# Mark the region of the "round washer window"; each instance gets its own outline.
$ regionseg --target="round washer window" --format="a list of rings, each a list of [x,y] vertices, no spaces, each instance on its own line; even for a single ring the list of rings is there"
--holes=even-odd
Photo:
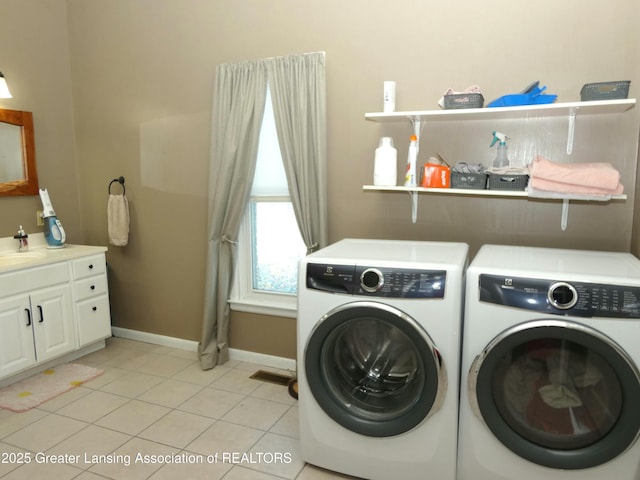
[[[640,428],[640,411],[633,406],[640,403],[640,381],[636,367],[621,348],[599,332],[573,322],[537,321],[517,327],[500,335],[487,349],[480,365],[476,366],[475,391],[479,409],[486,424],[503,444],[522,457],[539,464],[553,468],[572,469],[586,468],[605,463],[626,450],[637,438]]]
[[[305,368],[309,385],[315,399],[327,414],[344,427],[367,436],[392,436],[408,431],[427,417],[438,406],[445,389],[446,380],[440,357],[427,334],[415,321],[402,312],[388,305],[371,302],[357,302],[339,308],[327,314],[312,332],[305,351]]]

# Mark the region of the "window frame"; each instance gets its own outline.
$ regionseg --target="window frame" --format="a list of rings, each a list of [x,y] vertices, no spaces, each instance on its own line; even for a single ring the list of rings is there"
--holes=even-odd
[[[291,196],[252,196],[247,203],[240,227],[238,236],[237,255],[232,288],[229,302],[231,310],[290,318],[297,318],[297,294],[257,291],[253,289],[253,264],[252,225],[251,204],[258,202],[284,202],[291,203]]]

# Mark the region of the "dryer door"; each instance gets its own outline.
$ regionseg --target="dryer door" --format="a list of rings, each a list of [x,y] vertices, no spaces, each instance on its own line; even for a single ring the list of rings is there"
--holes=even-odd
[[[446,373],[439,353],[425,330],[412,318],[392,306],[375,302],[354,302],[337,308],[325,315],[312,332],[305,348],[305,372],[312,395],[328,416],[347,429],[366,436],[381,437],[397,435],[410,430],[440,408],[446,389]]]
[[[623,349],[604,334],[582,324],[566,321],[543,319],[516,325],[497,336],[476,359],[469,373],[469,390],[471,406],[494,434],[503,444],[521,457],[538,464],[557,469],[579,469],[593,467],[609,461],[629,448],[637,439],[640,429],[640,375],[636,366]]]

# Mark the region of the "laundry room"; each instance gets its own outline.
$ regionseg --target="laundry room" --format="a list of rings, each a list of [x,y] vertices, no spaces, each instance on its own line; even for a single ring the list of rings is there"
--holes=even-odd
[[[275,362],[286,371],[294,371],[298,352],[295,293],[284,306],[264,299],[219,301],[208,294],[212,272],[224,267],[211,258],[211,209],[219,204],[212,186],[229,172],[212,159],[212,142],[221,126],[214,124],[218,67],[291,56],[321,55],[324,72],[324,191],[312,198],[325,218],[324,238],[309,251],[349,238],[467,244],[469,262],[485,244],[573,249],[640,254],[640,205],[636,199],[640,109],[635,103],[640,83],[640,4],[635,0],[539,2],[532,4],[502,0],[448,2],[441,0],[372,0],[301,2],[290,0],[0,0],[0,68],[13,97],[0,99],[0,109],[32,112],[38,185],[47,190],[69,244],[105,246],[112,328],[121,338],[195,349],[212,330],[205,320],[213,305],[229,320],[216,332],[221,343],[210,356],[207,368],[244,355],[257,363]],[[623,191],[604,201],[534,197],[522,194],[408,193],[402,189],[411,136],[417,136],[416,172],[418,191],[426,162],[491,166],[503,141],[512,166],[524,167],[538,158],[560,163],[609,163],[619,174]],[[481,92],[485,104],[533,88],[557,97],[546,111],[524,110],[521,114],[449,115],[438,103],[447,92]],[[20,226],[31,239],[43,234],[41,197],[35,195],[0,194],[0,237],[13,239]],[[624,107],[592,111],[580,107],[582,87],[588,83],[629,81]],[[397,153],[396,188],[374,187],[375,153],[383,138],[391,138]],[[111,244],[107,211],[110,194],[123,192],[125,188],[129,215],[127,245]],[[393,82],[394,104],[390,114],[384,104],[385,82]],[[240,287],[235,284],[223,293],[235,299]],[[436,112],[421,119],[401,112]],[[219,236],[225,245],[236,245],[237,239]],[[276,234],[283,229],[271,219]]]

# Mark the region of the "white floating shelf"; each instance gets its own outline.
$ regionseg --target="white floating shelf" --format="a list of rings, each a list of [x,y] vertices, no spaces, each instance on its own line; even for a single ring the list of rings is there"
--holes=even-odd
[[[409,111],[386,113],[365,113],[365,119],[377,122],[397,122],[409,120],[432,121],[499,119],[507,119],[533,117],[567,116],[572,113],[587,114],[599,114],[622,113],[634,107],[636,103],[636,98],[628,99],[593,101],[558,103],[509,107],[440,110]]]
[[[480,196],[507,197],[519,197],[530,198],[534,200],[553,200],[560,201],[564,200],[583,201],[610,201],[597,199],[589,200],[582,197],[568,195],[564,195],[559,198],[543,198],[529,195],[527,191],[499,190],[460,189],[450,188],[431,188],[415,187],[393,186],[386,186],[364,185],[362,190],[369,191],[386,191],[416,193],[431,193],[449,195]],[[627,200],[627,195],[613,195],[609,200]]]
[[[369,191],[381,191],[404,192],[410,194],[412,205],[412,222],[416,224],[417,218],[417,213],[418,197],[420,193],[442,194],[449,195],[507,197],[517,197],[535,200],[541,200],[562,201],[561,229],[564,231],[567,227],[568,217],[569,201],[585,201],[606,202],[614,200],[627,200],[627,195],[613,195],[608,199],[588,199],[583,197],[568,195],[563,195],[558,198],[547,198],[530,196],[527,191],[490,190],[440,188],[407,187],[401,186],[381,186],[365,185],[362,190]]]
[[[414,193],[430,193],[456,195],[479,196],[521,197],[528,197],[527,191],[488,190],[463,189],[445,188],[426,188],[420,187],[386,186],[364,185],[362,190],[379,191],[389,191]]]

